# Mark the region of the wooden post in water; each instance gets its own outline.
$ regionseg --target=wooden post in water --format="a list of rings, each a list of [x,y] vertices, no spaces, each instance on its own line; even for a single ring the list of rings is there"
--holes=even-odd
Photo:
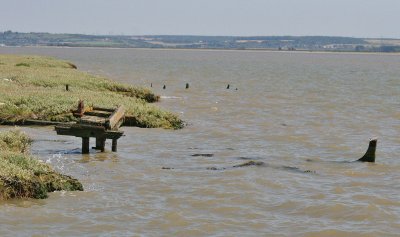
[[[105,148],[105,141],[106,139],[102,137],[96,137],[96,145],[95,149],[100,150],[102,152],[104,152]]]
[[[101,142],[100,151],[103,152],[105,151],[105,143],[106,139],[104,138],[100,138]]]
[[[112,150],[113,152],[117,152],[117,139],[112,139]]]
[[[89,137],[82,137],[82,154],[88,154],[89,152]]]
[[[184,89],[189,89],[189,83],[186,83],[186,88]]]
[[[66,91],[69,91],[69,86],[70,85],[66,84]]]

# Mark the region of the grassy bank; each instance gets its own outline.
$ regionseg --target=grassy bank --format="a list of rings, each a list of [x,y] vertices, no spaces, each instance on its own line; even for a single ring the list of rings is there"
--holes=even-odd
[[[32,141],[26,134],[18,130],[13,130],[0,133],[0,200],[5,200],[13,198],[46,198],[49,191],[50,192],[63,190],[70,191],[83,190],[82,184],[77,180],[69,176],[57,173],[48,165],[29,155],[28,151]]]
[[[127,109],[127,115],[132,116],[134,122],[131,126],[147,127],[152,128],[157,127],[177,129],[183,127],[183,122],[175,115],[160,109],[150,103],[158,101],[159,97],[153,94],[150,90],[114,82],[105,78],[82,72],[76,69],[76,66],[71,63],[47,57],[31,56],[0,55],[0,123],[11,123],[20,124],[29,119],[66,122],[76,120],[72,115],[71,110],[76,108],[78,100],[83,99],[86,105],[91,105],[105,107],[115,107],[123,104]],[[66,91],[66,84],[69,84],[69,91]]]

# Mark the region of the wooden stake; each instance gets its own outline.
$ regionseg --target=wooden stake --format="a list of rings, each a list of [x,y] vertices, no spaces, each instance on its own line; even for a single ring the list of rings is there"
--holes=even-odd
[[[82,137],[82,154],[88,154],[89,152],[89,137]]]
[[[113,152],[117,152],[117,139],[112,139],[112,150]]]
[[[104,152],[105,148],[105,138],[101,137],[96,137],[96,145],[95,149],[100,150],[102,151],[100,152]]]

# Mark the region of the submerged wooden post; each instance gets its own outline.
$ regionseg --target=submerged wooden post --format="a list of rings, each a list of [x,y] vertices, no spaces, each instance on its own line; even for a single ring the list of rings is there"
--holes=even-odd
[[[88,154],[89,152],[89,137],[82,137],[82,154]]]
[[[101,145],[101,141],[99,137],[96,137],[96,144],[95,149],[100,149]]]
[[[69,91],[69,86],[70,85],[66,84],[66,91]]]
[[[189,89],[189,83],[186,83],[186,85],[185,89]]]
[[[367,162],[375,162],[375,155],[377,144],[377,138],[375,138],[370,140],[368,148],[365,154],[362,158],[361,158],[356,161]]]
[[[96,137],[96,145],[95,149],[100,150],[102,151],[100,152],[104,152],[105,148],[105,141],[106,139],[102,137]]]
[[[113,152],[117,152],[117,139],[112,139],[112,150]]]

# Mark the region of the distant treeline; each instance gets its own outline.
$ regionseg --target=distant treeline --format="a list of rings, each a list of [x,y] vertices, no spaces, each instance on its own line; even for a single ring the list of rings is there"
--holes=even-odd
[[[384,45],[377,47],[367,47],[360,45],[359,45],[355,47],[355,51],[358,52],[384,52],[388,53],[393,52],[400,52],[400,46],[396,46]]]
[[[321,50],[326,45],[362,45],[368,43],[362,39],[346,37],[307,36],[260,36],[246,37],[224,36],[184,36],[156,35],[154,36],[144,36],[146,39],[157,42],[162,42],[168,45],[175,45],[176,48],[193,48],[238,49],[271,49],[292,50],[296,49],[311,50]]]
[[[128,48],[188,48],[199,49],[203,48],[212,49],[258,49],[281,50],[306,50],[329,51],[347,51],[370,52],[400,52],[400,45],[373,45],[366,40],[361,38],[343,37],[313,36],[254,36],[250,37],[220,36],[196,36],[174,35],[150,35],[136,36],[114,35],[100,35],[66,34],[34,33],[23,33],[8,31],[0,32],[0,45],[5,46],[57,46],[80,47],[105,47]]]
[[[23,33],[8,31],[1,33],[0,31],[0,44],[8,46],[58,46],[81,47],[122,47],[120,48],[129,47],[144,47],[144,48],[152,46],[152,45],[145,42],[139,40],[135,40],[130,37],[124,36],[102,36],[94,35],[72,34],[61,34],[39,33]]]

